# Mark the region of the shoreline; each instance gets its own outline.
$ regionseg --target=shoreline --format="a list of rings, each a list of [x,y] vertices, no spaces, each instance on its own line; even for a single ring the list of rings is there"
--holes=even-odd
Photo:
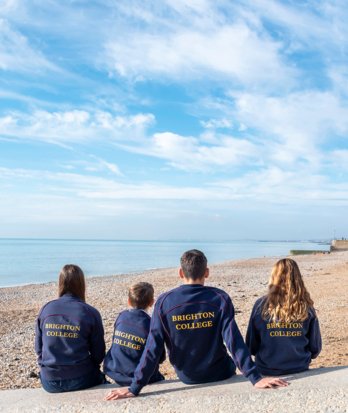
[[[321,250],[326,253],[330,251],[327,243],[322,250],[323,245],[316,241],[311,240],[301,241],[272,241],[268,240],[220,241],[199,242],[195,245],[182,241],[171,242],[167,245],[165,241],[131,241],[127,242],[110,240],[109,244],[99,240],[86,240],[87,246],[80,245],[78,240],[70,240],[75,244],[73,255],[70,248],[59,240],[50,240],[46,243],[42,240],[22,239],[24,245],[18,246],[15,242],[12,246],[2,245],[3,256],[0,267],[0,288],[21,286],[54,282],[61,267],[68,262],[78,263],[84,271],[87,278],[98,276],[111,275],[137,274],[141,272],[173,267],[179,265],[179,258],[183,251],[196,247],[206,252],[210,263],[218,264],[232,260],[240,260],[253,258],[278,257],[289,256],[292,249]],[[30,252],[27,263],[22,256],[27,247]],[[53,247],[57,241],[59,245],[58,253],[54,252],[57,247]],[[49,265],[44,264],[48,259]],[[55,258],[51,259],[52,252]],[[128,248],[128,244],[133,246]]]
[[[179,268],[179,263],[177,267],[159,267],[149,268],[141,270],[122,272],[121,273],[93,275],[85,275],[86,281],[96,279],[112,277],[112,278],[119,277],[127,277],[138,276],[149,272],[158,271],[170,270],[175,268]],[[220,262],[211,264],[208,263],[209,266],[219,266],[230,263],[235,262],[251,260],[266,259],[274,259],[275,261],[284,257],[293,257],[294,259],[298,259],[299,255],[289,255],[279,255],[257,256],[246,258],[237,258],[224,260]],[[0,285],[0,291],[3,289],[20,287],[55,284],[58,281],[54,280],[49,281],[43,281],[22,283],[18,284],[4,285],[5,286]],[[320,252],[308,254],[309,255],[315,256],[327,254],[331,254],[331,252],[329,251],[324,251]],[[57,272],[57,276],[58,278],[59,269]],[[300,254],[303,255],[308,255],[306,254]],[[338,252],[334,252],[335,254]]]
[[[33,346],[35,321],[40,308],[47,302],[57,297],[57,281],[0,288],[0,389],[40,387],[36,357]],[[329,254],[303,255],[293,257],[298,263],[306,285],[313,299],[318,313],[323,339],[323,351],[312,364],[313,367],[328,367],[348,364],[347,335],[344,329],[339,329],[334,326],[343,326],[348,316],[348,298],[342,293],[347,290],[348,251]],[[236,320],[243,336],[244,336],[252,307],[257,298],[263,295],[267,290],[268,279],[273,265],[280,256],[223,261],[219,264],[210,264],[210,276],[207,280],[207,284],[225,290],[231,297],[235,308]],[[110,344],[115,316],[126,307],[128,287],[133,283],[146,280],[154,285],[156,297],[165,291],[180,285],[180,281],[177,273],[178,269],[171,267],[124,274],[87,277],[87,302],[97,308],[102,316],[105,332],[107,350]],[[176,378],[174,371],[167,360],[161,369],[167,379]]]
[[[162,268],[152,268],[139,271],[110,274],[90,275],[85,275],[86,281],[90,280],[91,279],[95,279],[107,277],[120,277],[124,276],[129,277],[136,275],[135,276],[145,273],[149,271],[155,271],[168,269],[173,267],[167,267]],[[56,280],[44,281],[22,283],[18,284],[8,285],[0,285],[0,292],[2,289],[11,288],[22,287],[38,285],[47,285],[56,283],[59,273],[59,269],[57,272]]]

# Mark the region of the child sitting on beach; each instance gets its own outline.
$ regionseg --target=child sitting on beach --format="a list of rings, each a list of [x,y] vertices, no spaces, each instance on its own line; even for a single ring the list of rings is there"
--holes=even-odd
[[[85,279],[83,271],[77,265],[65,265],[59,275],[58,292],[59,298],[48,303],[42,308],[37,318],[35,340],[35,349],[38,356],[38,361],[40,368],[40,378],[43,388],[50,393],[64,392],[84,389],[105,383],[105,376],[100,371],[99,367],[105,355],[104,331],[100,314],[96,309],[85,302]]]
[[[105,358],[104,363],[104,372],[118,384],[122,386],[130,385],[134,376],[134,373],[143,352],[150,328],[150,316],[145,312],[154,304],[154,290],[152,285],[146,282],[140,282],[130,287],[128,297],[128,304],[131,308],[120,313],[115,322],[112,345]],[[149,383],[160,381],[165,379],[158,370],[158,362],[149,379]],[[163,362],[165,358],[165,352],[163,351],[159,363]]]
[[[286,386],[288,382],[277,378],[263,378],[256,367],[244,342],[234,318],[234,309],[230,298],[226,292],[213,287],[204,286],[205,280],[209,275],[206,256],[200,251],[196,250],[191,250],[184,253],[181,259],[181,267],[178,273],[184,284],[161,295],[156,303],[151,322],[149,337],[147,342],[130,387],[112,390],[105,398],[111,400],[136,396],[148,382],[164,350],[164,343],[168,350],[170,362],[174,367],[180,380],[187,384],[204,383],[228,379],[234,375],[237,366],[255,387],[262,388],[281,386]],[[231,352],[232,357],[228,354],[227,349]]]
[[[269,287],[267,295],[257,300],[252,311],[246,337],[246,342],[252,355],[255,355],[255,361],[261,373],[268,375],[279,375],[295,373],[307,370],[312,359],[316,358],[321,350],[321,337],[318,320],[313,306],[313,302],[305,286],[297,263],[291,259],[281,259],[274,265],[269,282]]]

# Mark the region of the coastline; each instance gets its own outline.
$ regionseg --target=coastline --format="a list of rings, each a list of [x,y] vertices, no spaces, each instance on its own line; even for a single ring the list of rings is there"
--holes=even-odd
[[[195,242],[191,241],[142,241],[102,240],[16,239],[11,241],[0,238],[0,288],[20,286],[45,283],[56,280],[57,274],[62,265],[68,262],[78,263],[89,278],[95,276],[133,274],[170,267],[178,265],[178,259],[185,250],[197,248],[205,252],[209,258],[210,263],[220,263],[225,261],[274,256],[279,257],[290,254],[290,249],[307,249],[311,250],[320,248],[320,243],[313,241],[260,241],[256,240],[212,241]]]
[[[50,282],[42,284],[28,284],[20,286],[0,288],[0,389],[40,387],[36,357],[33,346],[34,340],[34,325],[39,310],[46,302],[56,298],[57,282]],[[348,252],[337,252],[330,254],[320,254],[293,257],[298,263],[308,289],[313,299],[318,313],[323,339],[323,352],[312,364],[313,367],[327,367],[348,365],[347,334],[342,328],[348,315],[348,298],[342,293],[347,290]],[[218,264],[210,265],[210,275],[206,284],[223,289],[229,293],[234,304],[237,322],[244,337],[250,313],[255,300],[266,292],[269,274],[273,265],[279,257],[267,257],[228,261]],[[127,274],[108,276],[87,277],[87,302],[97,308],[102,315],[105,331],[105,337],[107,348],[110,344],[115,316],[126,307],[128,286],[139,281],[148,281],[154,285],[156,297],[163,292],[181,284],[177,274],[177,268],[165,268]],[[161,369],[168,380],[176,377],[167,360]]]

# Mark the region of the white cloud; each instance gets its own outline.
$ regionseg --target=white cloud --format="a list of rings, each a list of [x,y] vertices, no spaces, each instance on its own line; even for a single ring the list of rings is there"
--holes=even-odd
[[[106,161],[105,160],[100,158],[93,155],[90,157],[95,158],[101,168],[105,168],[109,171],[118,176],[123,176],[123,175],[118,166],[114,163]]]
[[[293,171],[284,171],[276,167],[267,167],[257,171],[245,173],[239,177],[209,182],[204,185],[171,185],[154,182],[128,183],[120,180],[96,176],[92,174],[86,175],[68,172],[52,172],[45,170],[35,170],[0,168],[1,188],[6,188],[7,192],[16,191],[20,188],[20,192],[26,197],[28,193],[26,186],[29,181],[31,186],[29,194],[39,198],[41,194],[64,197],[79,200],[88,200],[96,203],[113,200],[175,200],[198,201],[237,201],[250,206],[250,202],[271,204],[300,205],[331,205],[335,206],[348,204],[348,183],[334,183],[327,176],[306,174],[306,169],[300,169]]]
[[[214,8],[212,5],[212,3],[206,0],[193,0],[189,2],[182,0],[166,0],[166,3],[174,10],[179,14],[183,16],[191,15],[196,13],[201,17],[202,15],[207,14],[214,12]]]
[[[286,171],[276,167],[272,166],[260,170],[256,172],[249,172],[239,178],[223,180],[214,182],[214,185],[218,187],[227,188],[232,192],[239,195],[242,199],[249,199],[258,202],[262,201],[268,203],[290,205],[330,205],[335,206],[348,204],[348,183],[340,184],[332,182],[328,176],[316,174],[311,174],[308,169],[299,167],[298,169],[291,171]]]
[[[62,169],[72,171],[79,170],[77,169],[81,168],[85,171],[102,173],[109,172],[114,175],[120,176],[124,176],[117,164],[105,160],[101,158],[94,155],[89,155],[88,160],[71,161],[68,163],[63,162],[59,165]]]
[[[20,72],[26,72],[31,74],[44,72],[48,70],[59,71],[61,70],[54,64],[49,61],[42,53],[31,46],[30,43],[26,37],[11,27],[5,20],[0,18],[0,70]]]
[[[348,97],[348,71],[347,66],[345,66],[331,65],[331,66],[328,71],[328,75],[332,83],[334,92],[339,96],[343,96],[346,100]]]
[[[300,81],[300,69],[290,62],[291,53],[298,50],[314,49],[323,56],[343,55],[347,44],[347,11],[345,3],[328,0],[301,5],[267,0],[233,2],[224,0],[217,2],[202,0],[189,1],[155,0],[149,4],[132,0],[125,2],[104,2],[87,6],[74,2],[67,5],[57,1],[39,4],[30,0],[23,2],[8,0],[3,3],[0,15],[9,22],[7,26],[14,34],[12,42],[10,57],[14,59],[27,54],[16,54],[16,48],[22,49],[22,39],[37,58],[47,60],[40,52],[33,49],[19,32],[14,33],[13,27],[32,29],[38,35],[44,33],[55,39],[69,41],[67,48],[71,54],[70,46],[77,45],[79,58],[92,65],[96,64],[96,54],[104,47],[105,53],[99,54],[98,67],[103,70],[111,70],[133,78],[156,78],[160,76],[177,80],[188,79],[233,79],[247,85],[266,85],[271,89],[289,87],[296,81]],[[325,63],[329,66],[335,62],[327,59]],[[104,23],[95,26],[96,18]],[[48,44],[42,39],[42,44]],[[94,30],[89,29],[93,24]]]
[[[150,138],[148,138],[143,146],[123,146],[123,148],[133,152],[156,157],[166,160],[173,166],[182,170],[189,171],[208,171],[216,167],[235,167],[238,165],[245,164],[258,157],[258,148],[252,143],[247,140],[235,138],[229,135],[215,134],[214,137],[207,138],[206,133],[199,137],[187,136],[183,136],[170,132],[164,132],[160,133],[156,133]]]
[[[288,66],[283,60],[280,53],[282,45],[269,38],[260,36],[243,23],[239,23],[206,30],[198,30],[179,27],[173,32],[151,34],[142,32],[134,33],[128,38],[118,34],[116,38],[108,41],[105,46],[106,59],[110,69],[114,69],[122,76],[151,78],[161,76],[168,78],[187,80],[208,78],[212,80],[218,76],[226,80],[235,80],[249,85],[266,83],[274,86],[283,87],[284,83],[292,83],[296,70]]]
[[[0,12],[0,16],[7,17],[11,16],[12,15],[17,15],[18,11],[19,12],[21,4],[21,0],[3,0],[1,5]]]
[[[257,0],[250,2],[244,2],[245,6],[261,18],[278,26],[282,32],[283,37],[286,34],[293,47],[307,50],[314,48],[325,55],[333,55],[344,50],[344,45],[347,45],[348,33],[346,21],[348,16],[346,5],[344,1],[329,0],[310,2],[304,2],[301,4],[288,2],[288,3],[271,0]]]
[[[338,150],[334,150],[326,154],[326,162],[324,163],[327,163],[331,169],[335,171],[335,173],[340,180],[341,176],[347,172],[348,172],[348,149],[342,149]]]
[[[104,161],[102,161],[103,165],[113,173],[117,175],[122,176],[122,174],[119,168],[116,164]]]
[[[37,110],[31,114],[26,114],[18,112],[11,113],[0,118],[0,135],[7,137],[12,137],[18,139],[25,139],[38,140],[53,143],[67,144],[77,142],[99,141],[136,140],[143,136],[145,129],[154,122],[155,118],[152,114],[140,114],[125,116],[116,116],[107,112],[98,111],[91,113],[84,110],[78,110],[50,112],[41,110]]]
[[[226,128],[230,128],[234,125],[232,123],[229,119],[223,118],[221,119],[210,119],[207,121],[202,121],[200,122],[203,127],[207,129],[215,129]]]
[[[119,182],[115,179],[110,179],[93,175],[84,175],[76,173],[56,172],[34,170],[20,169],[0,168],[1,185],[5,185],[17,184],[21,182],[25,185],[27,181],[30,181],[32,186],[32,193],[42,193],[73,197],[81,199],[108,200],[137,199],[147,200],[176,199],[184,199],[197,200],[209,198],[213,193],[210,188],[190,187],[178,187],[154,183],[130,184]]]
[[[332,92],[306,91],[275,97],[244,93],[230,95],[234,98],[235,106],[234,115],[239,121],[258,131],[259,141],[265,145],[270,154],[268,158],[278,164],[295,164],[301,159],[319,168],[326,153],[319,148],[325,143],[334,146],[333,138],[343,140],[348,132],[348,106]]]

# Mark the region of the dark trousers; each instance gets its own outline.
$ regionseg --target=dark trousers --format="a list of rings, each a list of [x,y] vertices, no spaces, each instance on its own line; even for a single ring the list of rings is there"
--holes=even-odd
[[[100,384],[108,383],[107,382],[104,374],[100,372],[96,372],[82,377],[72,379],[56,380],[47,380],[40,376],[42,386],[47,392],[52,393],[56,393],[74,391],[81,390],[96,386]]]

